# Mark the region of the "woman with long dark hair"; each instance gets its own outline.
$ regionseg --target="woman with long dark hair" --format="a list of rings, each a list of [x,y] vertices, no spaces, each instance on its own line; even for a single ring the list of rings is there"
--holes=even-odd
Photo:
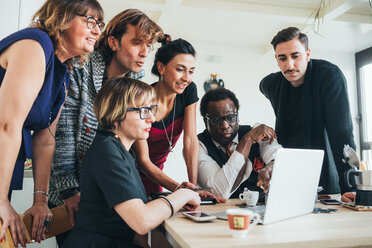
[[[161,46],[156,53],[152,73],[159,77],[159,81],[153,84],[157,96],[158,112],[148,139],[137,141],[134,146],[136,153],[138,162],[142,171],[141,177],[148,194],[161,191],[163,186],[172,192],[180,187],[187,187],[194,188],[197,182],[197,172],[198,164],[199,144],[196,131],[196,106],[198,99],[196,85],[192,80],[195,69],[195,51],[192,45],[188,42],[182,39],[171,41],[169,36],[165,35]],[[174,148],[178,139],[184,130],[183,146],[184,145],[183,151],[188,173],[189,182],[183,182],[181,185],[162,172],[163,167],[168,155]]]

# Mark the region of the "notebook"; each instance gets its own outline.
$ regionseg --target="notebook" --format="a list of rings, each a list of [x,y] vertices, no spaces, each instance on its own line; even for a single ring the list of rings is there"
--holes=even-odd
[[[283,149],[278,150],[274,163],[270,187],[267,197],[266,207],[259,206],[248,208],[262,215],[262,224],[267,224],[310,213],[313,211],[315,200],[316,202],[317,190],[323,161],[324,151],[311,149]],[[221,219],[227,218],[225,211],[220,213],[212,214]]]

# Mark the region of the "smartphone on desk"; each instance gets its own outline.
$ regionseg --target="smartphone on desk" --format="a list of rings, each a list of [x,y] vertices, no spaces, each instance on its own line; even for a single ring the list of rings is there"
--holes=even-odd
[[[342,202],[334,199],[320,199],[320,203],[321,202],[326,205],[338,205],[342,204]]]
[[[210,221],[216,219],[216,216],[206,214],[206,213],[199,211],[189,211],[181,213],[186,217],[192,220],[197,222],[201,222]]]
[[[199,205],[214,205],[218,202],[217,201],[215,198],[211,197],[201,197],[201,204]]]

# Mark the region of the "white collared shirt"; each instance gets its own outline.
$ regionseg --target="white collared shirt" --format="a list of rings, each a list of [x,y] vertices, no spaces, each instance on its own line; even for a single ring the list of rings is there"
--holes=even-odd
[[[221,167],[216,162],[208,153],[207,149],[203,143],[199,141],[200,146],[198,166],[198,184],[202,187],[207,187],[212,189],[211,192],[216,195],[225,199],[228,199],[240,185],[243,182],[248,179],[252,171],[252,163],[248,158],[245,162],[244,156],[236,150],[238,143],[238,134],[232,141],[233,143],[230,149],[232,153],[226,164]],[[278,144],[277,140],[276,140],[271,144],[267,141],[262,141],[258,142],[261,157],[266,165],[275,158],[276,151],[283,147]],[[232,188],[240,170],[246,163],[247,165],[243,178],[238,187],[232,191]],[[212,140],[216,146],[224,152],[227,150],[217,142]]]

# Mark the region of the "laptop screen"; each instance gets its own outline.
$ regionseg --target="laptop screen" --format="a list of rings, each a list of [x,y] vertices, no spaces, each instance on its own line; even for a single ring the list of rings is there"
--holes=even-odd
[[[280,149],[277,153],[274,163],[268,196],[263,224],[266,224],[285,219],[309,213],[313,211],[315,200],[316,202],[317,190],[323,161],[324,151],[322,150],[304,149]]]

